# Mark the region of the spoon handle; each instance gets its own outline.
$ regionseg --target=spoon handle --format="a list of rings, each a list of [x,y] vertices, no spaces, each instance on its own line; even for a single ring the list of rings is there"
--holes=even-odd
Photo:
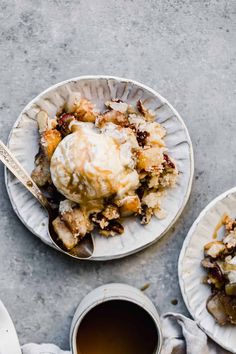
[[[28,190],[41,204],[41,205],[47,209],[51,207],[50,206],[47,199],[35,183],[22,166],[19,162],[13,155],[8,148],[4,145],[2,141],[0,139],[0,159],[3,163],[13,174]]]

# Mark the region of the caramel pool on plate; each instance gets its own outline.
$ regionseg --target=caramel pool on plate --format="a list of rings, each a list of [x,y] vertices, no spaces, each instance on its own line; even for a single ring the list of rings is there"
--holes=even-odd
[[[116,300],[112,300],[100,304],[87,313],[82,321],[78,329],[77,338],[77,354],[152,354],[155,352],[158,342],[158,333],[154,322],[149,314],[144,309],[137,305],[128,301]]]

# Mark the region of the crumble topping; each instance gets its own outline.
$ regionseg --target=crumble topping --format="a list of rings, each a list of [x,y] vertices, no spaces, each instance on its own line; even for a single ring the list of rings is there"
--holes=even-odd
[[[225,234],[222,240],[217,240],[210,242],[204,246],[204,258],[201,263],[207,272],[207,276],[205,280],[206,283],[211,286],[211,295],[207,301],[207,309],[220,325],[224,325],[228,323],[235,325],[236,323],[236,221],[227,215],[222,218],[222,225],[224,225],[225,230]]]
[[[65,249],[69,250],[76,246],[78,242],[95,228],[105,237],[123,233],[122,219],[131,215],[139,216],[141,224],[148,224],[153,216],[159,219],[166,217],[166,211],[162,209],[161,202],[168,188],[175,186],[178,170],[175,162],[169,155],[164,140],[166,133],[165,128],[157,122],[154,112],[146,108],[140,99],[134,107],[118,99],[105,102],[106,110],[102,112],[97,111],[93,103],[75,93],[70,96],[63,110],[54,117],[49,118],[46,112],[40,111],[37,117],[40,137],[39,152],[35,159],[35,168],[32,173],[32,178],[50,197],[58,209],[58,216],[53,223],[56,232]],[[224,248],[235,243],[235,239],[225,241]]]

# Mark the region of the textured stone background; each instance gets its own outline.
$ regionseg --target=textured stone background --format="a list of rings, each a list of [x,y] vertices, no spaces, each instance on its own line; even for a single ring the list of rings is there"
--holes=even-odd
[[[0,168],[0,297],[10,311],[18,332],[21,343],[49,341],[67,348],[70,322],[77,304],[91,289],[104,283],[119,281],[140,287],[146,283],[151,283],[146,293],[162,311],[180,311],[187,314],[178,285],[177,262],[182,243],[190,226],[201,210],[211,199],[236,184],[235,173],[236,145],[235,137],[236,121],[236,5],[234,1],[212,0],[205,1],[175,0],[164,1],[98,0],[77,1],[61,0],[34,0],[0,0],[0,138],[5,142],[15,119],[28,101],[47,87],[62,80],[84,74],[107,74],[132,78],[156,89],[174,105],[185,120],[193,142],[196,167],[194,184],[190,200],[183,214],[172,230],[159,242],[145,251],[125,259],[106,263],[82,263],[73,261],[44,245],[25,228],[14,214],[5,189],[2,164]],[[178,299],[178,305],[172,305],[172,299]]]

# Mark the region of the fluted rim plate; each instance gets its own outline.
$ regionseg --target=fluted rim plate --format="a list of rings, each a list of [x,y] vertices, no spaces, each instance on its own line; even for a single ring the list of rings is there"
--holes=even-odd
[[[206,274],[200,263],[204,256],[203,252],[203,248],[205,244],[213,240],[214,230],[225,212],[232,217],[236,218],[236,186],[220,195],[207,205],[192,225],[184,242],[180,253],[178,266],[179,282],[183,298],[187,308],[193,318],[202,330],[217,343],[224,348],[232,353],[236,353],[236,326],[232,325],[220,326],[208,312],[206,308],[206,302],[211,292],[210,287],[203,283],[203,279]]]
[[[190,194],[192,183],[194,166],[192,144],[186,127],[181,117],[168,101],[155,91],[148,87],[135,81],[111,76],[83,76],[64,81],[52,86],[33,99],[23,110],[16,121],[9,136],[8,143],[9,148],[27,171],[31,173],[34,166],[34,157],[38,150],[38,132],[36,116],[40,109],[47,111],[50,116],[54,116],[59,109],[63,106],[70,92],[81,92],[82,96],[92,101],[100,109],[104,108],[104,102],[113,98],[118,98],[134,105],[140,98],[145,105],[156,113],[158,122],[162,124],[167,129],[166,144],[172,157],[176,160],[180,173],[175,187],[168,190],[167,194],[163,202],[163,206],[167,211],[167,217],[161,221],[153,217],[151,222],[146,226],[141,225],[137,219],[131,217],[124,222],[125,232],[122,236],[107,238],[94,234],[95,251],[90,260],[106,260],[123,257],[139,251],[161,238],[179,217],[185,206]],[[47,214],[38,203],[20,183],[5,168],[5,180],[8,193],[14,210],[26,227],[35,235],[48,245],[53,246],[47,233]]]

